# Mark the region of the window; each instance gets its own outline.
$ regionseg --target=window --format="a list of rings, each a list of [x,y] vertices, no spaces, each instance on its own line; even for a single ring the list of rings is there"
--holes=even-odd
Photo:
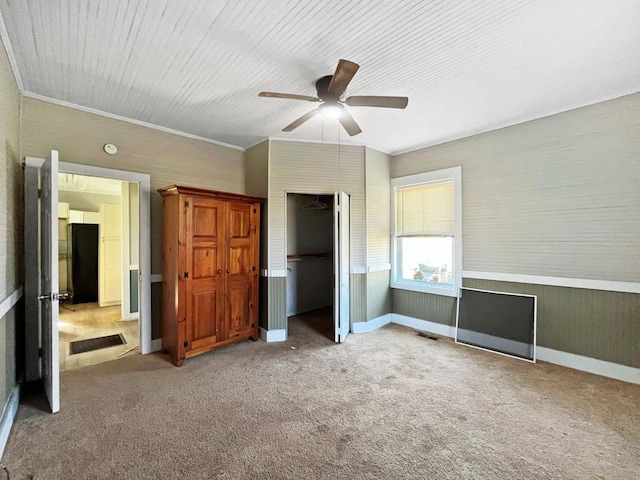
[[[458,289],[461,285],[462,249],[461,221],[462,213],[461,190],[461,166],[448,169],[397,178],[391,181],[392,192],[392,211],[394,215],[392,238],[392,287],[451,296],[457,296]]]

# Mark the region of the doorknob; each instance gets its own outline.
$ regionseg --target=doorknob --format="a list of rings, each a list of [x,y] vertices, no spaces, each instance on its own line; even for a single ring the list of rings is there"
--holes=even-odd
[[[220,270],[217,270],[217,274],[222,274],[222,270],[218,269]]]

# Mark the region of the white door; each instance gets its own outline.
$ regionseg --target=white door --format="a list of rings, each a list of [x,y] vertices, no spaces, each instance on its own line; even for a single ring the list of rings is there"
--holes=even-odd
[[[350,285],[349,281],[350,269],[350,214],[349,195],[343,192],[339,192],[334,195],[334,305],[334,340],[338,343],[344,342],[350,330],[350,318],[349,293]]]
[[[100,231],[99,250],[99,306],[101,307],[121,304],[122,292],[122,277],[123,273],[122,266],[122,217],[120,204],[106,204],[102,203],[100,207],[100,222],[99,227]]]
[[[53,414],[60,410],[59,376],[59,344],[58,321],[59,314],[58,289],[58,173],[58,152],[53,149],[42,165],[40,178],[41,184],[40,227],[40,290],[42,338],[42,372],[46,394]]]

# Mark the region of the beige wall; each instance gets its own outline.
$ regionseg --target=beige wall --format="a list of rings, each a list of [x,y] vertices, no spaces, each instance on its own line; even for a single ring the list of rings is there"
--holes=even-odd
[[[362,321],[368,321],[387,314],[390,310],[389,270],[390,258],[390,155],[368,147],[365,150],[366,215],[367,245],[366,302],[366,316],[361,316]]]
[[[19,150],[20,122],[20,107],[19,94],[4,47],[0,40],[0,302],[2,302],[21,286],[23,275],[22,271],[23,231],[23,180]],[[0,413],[3,409],[16,384],[17,365],[22,362],[16,360],[16,339],[24,325],[22,317],[14,306],[0,320]]]
[[[391,176],[396,177],[462,165],[463,197],[463,270],[630,282],[640,282],[640,214],[640,189],[637,182],[640,177],[640,94],[635,94],[503,129],[397,156],[392,159]]]
[[[640,277],[640,122],[640,94],[635,94],[507,128],[394,157],[391,161],[392,178],[461,165],[463,181],[463,270],[640,283]],[[463,278],[463,284],[470,287],[538,295],[538,344],[544,347],[640,368],[639,294],[527,284],[525,276],[521,284]],[[415,292],[392,289],[392,312],[449,325],[455,325],[455,299]]]
[[[267,140],[246,150],[245,155],[245,190],[247,195],[256,196],[266,198],[268,194],[269,164],[269,141]]]
[[[367,265],[371,267],[377,267],[390,263],[390,156],[371,148],[367,147],[365,151],[366,204],[367,240]]]
[[[365,202],[364,167],[364,147],[339,146],[332,144],[323,144],[299,142],[289,142],[274,140],[271,144],[269,163],[269,200],[268,204],[269,226],[269,268],[282,270],[286,268],[285,230],[286,220],[286,193],[331,194],[340,190],[350,194],[351,218],[351,267],[364,267],[366,262]]]
[[[152,273],[161,273],[162,200],[155,190],[170,184],[185,185],[244,194],[244,152],[238,150],[153,129],[29,98],[22,97],[22,125],[21,146],[22,156],[44,157],[51,148],[59,151],[61,161],[150,174],[152,191],[151,204]],[[105,154],[101,148],[106,143],[114,143],[118,148],[118,153],[112,156]]]

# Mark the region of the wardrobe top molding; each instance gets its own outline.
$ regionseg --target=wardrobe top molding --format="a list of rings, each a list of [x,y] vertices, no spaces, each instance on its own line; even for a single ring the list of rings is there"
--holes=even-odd
[[[252,203],[261,202],[259,203],[264,203],[265,199],[260,197],[256,197],[233,193],[210,190],[186,186],[170,185],[157,190],[161,196],[165,197],[173,195],[183,194],[192,195],[198,195],[212,197],[227,200]]]

